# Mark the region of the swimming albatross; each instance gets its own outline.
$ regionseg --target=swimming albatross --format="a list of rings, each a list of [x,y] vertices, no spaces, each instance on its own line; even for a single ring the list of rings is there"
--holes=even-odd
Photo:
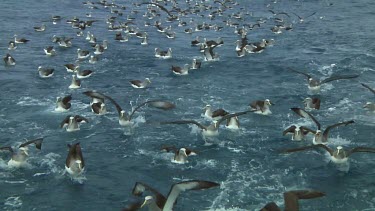
[[[217,121],[207,126],[203,125],[200,123],[194,120],[185,120],[171,121],[159,122],[158,124],[162,125],[167,124],[193,124],[197,125],[201,130],[202,128],[202,134],[205,136],[217,136],[219,132],[218,131],[220,125],[223,121],[231,118],[234,117],[246,114],[255,111],[247,110],[249,111],[245,111],[231,114],[226,115]]]
[[[169,110],[175,108],[175,105],[172,103],[167,101],[157,100],[149,100],[142,103],[135,107],[130,114],[127,114],[115,100],[108,96],[105,96],[105,99],[106,98],[112,102],[115,106],[118,112],[119,116],[119,124],[122,126],[128,126],[132,125],[132,121],[131,123],[132,118],[136,111],[145,106],[148,105],[151,107],[152,107],[165,110]]]
[[[68,144],[69,151],[67,156],[65,164],[65,168],[68,173],[73,176],[77,176],[81,174],[84,170],[85,164],[83,157],[82,152],[80,145],[80,143],[77,143],[72,145]]]
[[[310,132],[314,133],[313,143],[316,144],[327,144],[328,140],[328,135],[331,129],[335,128],[336,127],[344,125],[344,126],[354,123],[354,120],[353,120],[342,122],[328,126],[323,132],[323,135],[322,133],[321,124],[316,120],[314,116],[313,116],[308,112],[300,108],[291,108],[292,112],[293,111],[300,116],[304,118],[309,118],[316,124],[318,129],[316,131],[312,130]],[[309,129],[305,127],[305,129],[309,130]]]
[[[349,156],[354,153],[362,152],[375,153],[375,148],[365,147],[356,147],[350,150],[346,151],[344,150],[342,146],[336,146],[338,147],[334,150],[323,144],[316,144],[318,145],[313,145],[297,148],[283,150],[282,153],[291,153],[306,150],[321,148],[325,149],[330,155],[331,159],[334,163],[343,163],[347,162]]]
[[[362,107],[369,109],[371,111],[375,111],[375,103],[371,102],[366,102],[366,104]],[[375,90],[370,87],[367,85],[363,83],[361,83],[362,86],[366,88],[374,94],[375,94]]]
[[[153,196],[146,196],[144,201],[142,204],[138,203],[132,204],[133,210],[135,210],[145,207],[143,206],[148,206],[150,211],[172,211],[178,197],[180,193],[189,190],[200,190],[207,189],[215,187],[220,186],[220,184],[213,182],[209,181],[197,180],[189,180],[191,181],[186,181],[173,184],[171,187],[167,197],[164,196],[155,189],[148,185],[144,183],[136,182],[136,183],[132,191],[133,195],[140,196],[146,191],[150,191]],[[128,207],[122,210],[130,210]]]
[[[69,132],[77,131],[80,130],[79,124],[82,123],[86,123],[90,122],[86,118],[79,115],[71,116],[73,115],[69,115],[68,114],[62,122],[61,121],[60,128],[62,128],[66,127],[66,131]]]
[[[170,152],[174,152],[174,157],[172,162],[181,164],[188,163],[188,156],[196,155],[198,154],[194,151],[188,148],[184,147],[177,149],[176,147],[172,146],[163,146],[162,149],[163,151]]]
[[[43,138],[39,138],[37,139],[31,140],[24,143],[19,146],[18,149],[14,149],[10,146],[0,147],[0,150],[8,150],[11,154],[11,158],[8,162],[8,166],[16,167],[20,167],[24,165],[26,161],[28,156],[29,156],[28,151],[28,145],[33,144],[35,144],[35,147],[40,150],[42,145]]]

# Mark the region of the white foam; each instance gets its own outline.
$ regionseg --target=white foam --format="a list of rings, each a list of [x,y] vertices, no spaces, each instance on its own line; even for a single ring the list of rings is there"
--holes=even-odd
[[[20,208],[22,205],[22,201],[18,195],[18,197],[14,196],[10,197],[9,197],[5,200],[4,205],[7,206],[15,208]]]

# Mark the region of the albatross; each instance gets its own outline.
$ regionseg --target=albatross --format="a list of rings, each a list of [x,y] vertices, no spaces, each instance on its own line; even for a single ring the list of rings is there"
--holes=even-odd
[[[180,193],[189,190],[200,190],[207,189],[215,187],[220,186],[220,184],[213,182],[209,181],[197,180],[189,180],[191,181],[186,181],[173,184],[171,187],[167,197],[164,196],[155,189],[145,183],[137,182],[136,183],[132,191],[133,195],[140,196],[146,191],[148,191],[153,195],[151,196],[149,195],[145,197],[144,203],[136,203],[128,206],[134,208],[131,210],[137,210],[144,207],[144,206],[148,206],[150,211],[172,211],[178,197]],[[127,208],[122,210],[129,210],[131,209]]]
[[[14,149],[10,146],[0,147],[0,150],[8,150],[11,154],[11,158],[8,162],[8,166],[15,167],[20,167],[24,165],[29,155],[28,152],[28,145],[33,144],[35,144],[35,147],[40,150],[42,145],[43,138],[39,138],[37,139],[31,140],[24,143],[19,146],[18,149]]]
[[[291,108],[291,110],[295,112],[298,115],[304,118],[309,118],[316,124],[318,129],[316,131],[312,130],[309,131],[316,135],[314,135],[313,142],[315,144],[327,144],[328,140],[328,136],[331,129],[335,128],[342,125],[346,126],[346,125],[354,123],[354,120],[351,120],[342,122],[328,126],[323,132],[321,128],[321,124],[317,121],[315,117],[313,116],[308,112],[300,108]],[[305,129],[309,130],[309,129],[305,127]]]
[[[348,161],[349,156],[353,154],[353,153],[364,152],[371,153],[375,153],[375,148],[365,147],[356,147],[346,151],[342,146],[337,146],[336,149],[332,149],[327,146],[323,144],[319,144],[315,145],[311,145],[303,147],[284,150],[283,149],[282,153],[291,153],[306,150],[321,148],[325,149],[329,154],[333,163],[344,163]]]
[[[320,88],[322,84],[337,80],[347,79],[351,79],[359,77],[359,75],[358,74],[352,75],[334,75],[325,79],[321,81],[317,79],[314,79],[313,77],[306,73],[292,69],[293,68],[288,68],[290,71],[306,76],[308,81],[308,88],[311,90],[316,91],[320,90]]]

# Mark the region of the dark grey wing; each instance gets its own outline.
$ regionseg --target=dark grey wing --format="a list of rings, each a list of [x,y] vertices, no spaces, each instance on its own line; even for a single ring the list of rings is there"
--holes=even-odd
[[[297,14],[293,12],[292,13],[297,16],[300,20],[302,20],[304,19]]]
[[[98,103],[93,103],[91,106],[92,109],[94,113],[99,114],[100,112],[101,107],[102,103],[100,102],[96,102]]]
[[[34,143],[36,147],[36,148],[40,150],[42,145],[43,139],[44,138],[39,138],[37,139],[31,140],[24,143],[19,146],[20,147],[24,147],[30,144],[33,144]]]
[[[271,203],[267,203],[260,211],[281,211],[281,210],[275,202],[269,202]]]
[[[248,111],[239,112],[231,114],[226,115],[219,120],[218,120],[216,124],[218,125],[225,120],[230,118],[246,114],[251,112],[251,113],[255,111],[253,110],[246,110]]]
[[[296,128],[296,127],[297,126],[293,125],[291,126],[285,130],[283,132],[283,136],[284,136],[288,133],[294,133],[294,132]]]
[[[296,148],[284,150],[280,151],[283,153],[289,153],[301,151],[306,150],[318,148],[323,148],[330,153],[331,157],[333,155],[334,151],[325,145],[323,144],[319,144],[315,145],[311,145],[303,147]]]
[[[141,201],[137,201],[139,202],[135,202],[128,205],[124,208],[123,207],[122,211],[136,211],[142,208],[143,202]]]
[[[295,70],[291,68],[288,68],[289,70],[296,73],[301,74],[305,76],[309,79],[312,78],[309,74],[299,71]]]
[[[85,94],[87,96],[92,97],[90,98],[95,98],[99,99],[104,102],[104,99],[107,97],[103,94],[95,91],[86,91],[82,93]]]
[[[310,17],[316,14],[318,12],[313,12],[313,13],[306,17],[305,18],[305,19]]]
[[[141,86],[142,85],[142,81],[138,80],[131,80],[130,83],[136,86]]]
[[[346,79],[351,79],[359,77],[359,75],[344,75],[340,76],[336,75],[334,76],[330,76],[332,77],[327,78],[320,82],[320,84],[321,84],[337,80]]]
[[[313,134],[316,134],[316,131],[311,129],[304,126],[301,126],[300,128],[304,135],[307,135],[309,132]]]
[[[148,105],[155,108],[166,110],[168,110],[172,109],[176,107],[175,104],[172,103],[167,101],[157,100],[150,100],[149,102],[148,100]]]
[[[260,109],[264,107],[264,101],[258,100],[256,101],[255,101],[250,104],[250,106],[252,109],[256,109],[256,110]]]
[[[347,156],[349,156],[354,153],[361,152],[375,153],[375,148],[365,147],[357,147],[355,148],[354,148],[350,150],[347,152]]]
[[[267,10],[270,12],[274,15],[276,15],[276,13],[272,10]]]
[[[216,110],[212,113],[212,118],[219,117],[220,116],[224,116],[230,113],[228,113],[228,112],[221,108]]]
[[[13,155],[14,152],[12,148],[13,147],[8,146],[4,146],[6,147],[0,147],[0,150],[7,150],[11,152]]]
[[[192,181],[187,181],[174,184],[171,188],[168,195],[167,200],[163,208],[163,210],[173,210],[173,207],[180,193],[187,190],[199,190],[206,189],[214,187],[221,185],[219,184],[214,182],[197,180],[190,180]]]
[[[116,110],[117,110],[119,115],[121,115],[122,108],[120,106],[114,99],[108,96],[104,96],[112,103],[113,103],[116,108]]]
[[[158,124],[194,124],[198,126],[199,128],[203,129],[207,129],[207,127],[201,124],[194,120],[181,120],[177,121],[171,121],[161,122]]]
[[[362,86],[368,89],[373,93],[375,94],[375,90],[368,86],[368,85],[361,83]]]
[[[286,17],[290,17],[288,13],[284,12],[280,12],[280,13],[277,14],[279,15],[283,15],[281,14],[288,16]]]
[[[135,108],[129,116],[129,120],[130,120],[135,112],[142,107],[148,104],[155,108],[162,109],[166,110],[174,108],[174,104],[171,103],[166,101],[155,100],[151,100],[142,103]]]
[[[163,150],[167,152],[171,152],[171,151],[175,153],[176,151],[177,153],[177,148],[174,146],[162,146],[162,150]]]
[[[289,191],[284,193],[284,200],[285,210],[296,211],[300,210],[299,209],[299,205],[298,200],[301,199],[311,199],[320,197],[325,196],[325,193],[319,191],[311,190],[296,190],[294,191]]]
[[[193,154],[197,154],[197,151],[195,151],[185,147],[186,153],[188,156]]]
[[[292,112],[293,111],[300,116],[304,118],[310,118],[317,126],[319,131],[321,127],[321,126],[319,122],[308,112],[303,109],[299,108],[291,108]]]
[[[346,125],[354,123],[354,120],[349,120],[351,121],[347,121],[343,122],[328,126],[323,133],[323,136],[327,141],[328,137],[329,131],[334,128],[342,125],[346,126]]]
[[[63,98],[62,100],[63,104],[68,104],[72,99],[72,95],[69,95],[64,97]]]
[[[80,122],[84,121],[82,122],[88,123],[89,122],[87,118],[84,117],[79,115],[75,115],[75,117],[76,121],[80,123]]]
[[[72,115],[67,115],[69,116],[66,116],[64,120],[60,123],[60,128],[63,128],[65,124],[69,124],[69,119],[71,116]]]
[[[149,4],[154,5],[158,7],[162,10],[166,12],[170,17],[174,17],[173,16],[166,8],[159,4],[155,3],[140,3],[143,4]]]
[[[320,104],[321,102],[319,98],[313,98],[312,101],[313,104],[315,109],[319,110],[320,108]]]
[[[141,196],[145,191],[149,191],[152,192],[155,197],[155,201],[157,205],[160,209],[164,209],[163,208],[167,200],[162,194],[155,189],[148,185],[144,183],[138,182],[136,182],[134,188],[133,186],[132,194],[136,196]]]

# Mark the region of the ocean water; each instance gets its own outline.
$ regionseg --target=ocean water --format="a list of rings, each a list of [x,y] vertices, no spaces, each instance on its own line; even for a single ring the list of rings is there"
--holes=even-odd
[[[200,11],[204,16],[189,14],[180,18],[189,25],[178,28],[178,22],[165,23],[165,12],[153,20],[148,20],[142,16],[147,6],[134,7],[135,0],[114,2],[127,8],[117,20],[125,22],[128,15],[135,18],[135,26],[149,34],[149,45],[140,45],[141,40],[133,36],[125,44],[114,41],[115,32],[107,30],[106,19],[111,16],[110,9],[101,7],[93,10],[74,0],[1,0],[0,5],[0,55],[11,54],[18,62],[14,67],[0,66],[0,131],[2,135],[0,146],[17,146],[26,139],[45,137],[41,151],[30,148],[30,157],[23,168],[8,168],[9,152],[0,151],[0,207],[4,210],[119,210],[137,199],[130,193],[136,181],[148,183],[165,195],[173,183],[194,179],[210,180],[220,183],[220,187],[202,191],[187,191],[180,195],[174,210],[258,210],[271,200],[283,207],[283,192],[296,189],[313,189],[325,192],[325,197],[300,202],[301,210],[375,210],[374,159],[374,154],[358,153],[351,156],[349,168],[343,169],[331,163],[327,154],[320,151],[308,151],[281,156],[279,150],[312,144],[310,135],[304,142],[292,142],[289,136],[282,136],[282,130],[293,124],[302,124],[314,128],[313,123],[292,113],[290,107],[302,107],[302,100],[309,96],[319,96],[322,101],[321,110],[312,112],[324,127],[341,121],[354,119],[355,124],[331,130],[329,147],[341,145],[347,148],[359,146],[375,146],[372,140],[375,114],[367,111],[362,106],[368,101],[373,101],[373,94],[361,86],[359,81],[375,87],[374,79],[375,45],[373,41],[375,1],[341,1],[319,0],[306,1],[284,0],[277,1],[241,0],[212,21],[207,16],[210,11]],[[231,131],[221,125],[219,137],[205,139],[195,125],[156,125],[149,122],[190,119],[209,124],[202,116],[204,106],[209,103],[214,109],[223,108],[230,112],[246,111],[250,102],[267,98],[275,103],[269,116],[251,114],[240,116],[241,130]],[[99,43],[107,39],[110,45],[96,64],[89,64],[87,60],[80,63],[82,69],[90,69],[95,71],[90,78],[82,79],[82,88],[70,91],[71,73],[67,73],[63,65],[75,62],[77,48],[94,51],[84,37],[76,37],[76,31],[65,21],[76,16],[82,20],[98,20],[85,30],[94,33]],[[108,113],[100,116],[91,113],[88,97],[81,93],[88,90],[96,90],[112,97],[127,111],[138,104],[150,99],[165,99],[177,104],[175,110],[161,111],[146,107],[136,114],[132,129],[119,126],[116,108],[108,102]],[[242,20],[231,19],[239,24],[254,23],[260,18],[267,21],[248,33],[249,42],[257,42],[263,39],[275,39],[275,44],[259,54],[249,54],[241,58],[237,57],[234,43],[239,37],[223,21],[236,12],[248,13]],[[189,44],[198,35],[209,39],[223,38],[224,45],[213,50],[220,56],[217,61],[203,62],[201,70],[191,70],[187,76],[174,76],[170,69],[172,65],[182,66],[195,58],[203,61],[203,54]],[[64,166],[68,150],[66,144],[80,142],[86,163],[85,172],[81,177],[73,179],[66,174]],[[287,69],[292,68],[307,72],[321,80],[333,74],[360,74],[358,79],[337,81],[323,85],[319,94],[309,91],[304,76],[293,73]],[[199,155],[190,157],[187,164],[171,163],[173,154],[160,151],[162,144],[196,149]],[[67,114],[78,114],[89,119],[89,123],[81,125],[81,131],[69,133],[58,127]],[[288,23],[293,24],[293,30],[274,35],[270,29],[275,23],[270,9],[276,12],[287,12],[290,17],[279,15]],[[171,25],[176,34],[176,39],[169,39],[151,26],[145,28],[144,21],[162,20],[162,27]],[[66,113],[54,112],[56,97],[72,94],[72,109]],[[183,30],[204,22],[223,26],[222,31],[208,30],[186,34]],[[74,37],[72,48],[63,49],[51,42],[52,35]],[[18,44],[16,51],[8,51],[7,47],[14,34],[31,40],[26,44]],[[173,58],[167,60],[154,58],[155,47],[162,49],[173,48]],[[142,80],[147,77],[153,81],[147,89],[133,89],[128,80],[138,79]],[[40,65],[56,69],[53,77],[45,79],[39,77],[37,69]],[[47,57],[42,49],[50,45],[55,47],[57,56]],[[51,18],[54,14],[62,16],[62,21],[52,25]],[[46,32],[35,32],[32,27],[46,24]],[[304,17],[317,12],[302,23],[292,12]],[[221,6],[213,1],[204,1],[205,5]],[[182,0],[179,7],[187,9],[187,4]],[[85,17],[91,10],[92,18]],[[170,1],[165,7],[171,8]]]

